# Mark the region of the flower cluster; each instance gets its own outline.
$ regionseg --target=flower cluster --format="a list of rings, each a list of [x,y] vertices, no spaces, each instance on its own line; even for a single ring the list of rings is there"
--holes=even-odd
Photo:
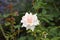
[[[37,14],[34,14],[34,15],[31,13],[29,14],[26,12],[25,16],[22,17],[21,23],[23,23],[22,27],[26,27],[27,30],[30,29],[33,31],[34,31],[35,26],[39,24],[39,21],[37,17]]]

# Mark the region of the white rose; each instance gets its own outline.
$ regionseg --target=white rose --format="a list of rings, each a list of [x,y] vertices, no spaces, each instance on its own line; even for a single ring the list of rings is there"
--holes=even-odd
[[[26,27],[27,30],[30,29],[33,31],[34,31],[35,26],[39,24],[39,21],[37,17],[37,14],[34,14],[34,15],[31,13],[29,14],[26,12],[25,16],[22,17],[21,23],[23,23],[22,27]]]

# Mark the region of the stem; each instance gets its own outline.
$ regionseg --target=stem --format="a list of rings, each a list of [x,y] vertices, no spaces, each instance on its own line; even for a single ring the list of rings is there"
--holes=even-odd
[[[13,27],[14,27],[13,23],[11,26],[11,33],[15,32],[14,31]]]
[[[3,36],[6,38],[4,31],[1,25],[0,24],[1,28],[0,26]]]
[[[19,38],[20,29],[18,27],[18,36]]]
[[[9,40],[8,36],[6,39],[7,40]]]
[[[14,26],[11,22],[11,32],[12,34],[11,39],[15,40],[14,39],[14,37],[13,33],[15,32],[14,27]]]
[[[54,2],[53,4],[57,12],[59,12],[59,10],[56,6]]]
[[[1,27],[0,28],[2,32],[2,33],[6,40],[10,39],[5,35],[5,34],[3,29],[1,25],[0,24]]]

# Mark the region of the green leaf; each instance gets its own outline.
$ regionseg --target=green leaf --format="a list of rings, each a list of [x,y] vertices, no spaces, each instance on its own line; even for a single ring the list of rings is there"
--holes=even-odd
[[[55,37],[50,40],[60,40],[60,37]]]
[[[8,22],[6,22],[5,25],[6,26],[10,25],[10,23]]]
[[[21,27],[19,26],[21,25],[17,25],[13,27],[16,29]]]
[[[18,39],[19,40],[26,40],[26,38],[27,37],[23,36]]]

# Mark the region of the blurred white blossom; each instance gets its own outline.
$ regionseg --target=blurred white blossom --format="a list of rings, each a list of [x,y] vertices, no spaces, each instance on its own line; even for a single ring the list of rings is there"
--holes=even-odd
[[[23,23],[22,27],[26,27],[27,30],[30,29],[33,31],[34,31],[35,26],[39,24],[39,21],[37,17],[37,14],[34,14],[34,16],[31,12],[29,15],[26,11],[26,13],[22,18],[21,23]]]

